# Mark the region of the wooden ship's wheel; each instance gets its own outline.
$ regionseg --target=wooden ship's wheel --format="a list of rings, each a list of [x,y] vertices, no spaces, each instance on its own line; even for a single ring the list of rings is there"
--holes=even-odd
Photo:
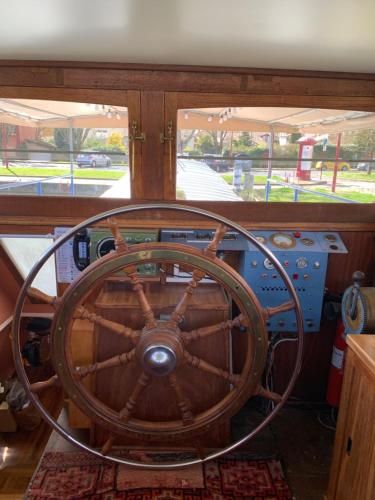
[[[58,239],[35,265],[26,280],[18,298],[13,325],[13,347],[17,372],[31,400],[48,422],[63,436],[83,449],[112,461],[135,466],[161,468],[174,468],[210,460],[234,449],[258,433],[278,412],[290,393],[299,371],[302,353],[303,321],[298,299],[288,276],[273,254],[241,226],[222,217],[196,208],[178,205],[154,204],[123,207],[96,216],[80,224]],[[259,395],[274,401],[274,409],[261,423],[239,441],[209,453],[200,450],[197,457],[175,462],[151,463],[134,460],[113,454],[116,438],[136,438],[143,443],[158,441],[167,445],[177,440],[191,441],[208,431],[211,427],[229,420],[252,395]],[[33,280],[49,257],[78,231],[106,219],[114,236],[115,250],[93,263],[82,272],[61,297],[50,297],[31,287]],[[128,246],[120,233],[115,216],[148,210],[171,210],[200,214],[217,223],[216,233],[211,241],[203,251],[180,244],[152,242]],[[216,256],[216,251],[228,228],[237,231],[269,258],[281,276],[290,295],[290,301],[273,308],[263,308],[249,286],[235,270]],[[20,328],[22,309],[27,296],[50,304],[56,309],[51,334],[53,365],[56,373],[50,379],[30,384],[22,363],[20,340]],[[280,395],[265,389],[261,383],[268,351],[267,319],[274,314],[291,310],[295,311],[299,342],[294,370],[285,393]],[[136,267],[145,263],[156,263],[163,266],[178,264],[191,269],[191,278],[170,315],[162,319],[154,314]],[[76,440],[69,431],[54,420],[41,404],[38,394],[43,388],[61,384],[66,393],[79,409],[106,432],[108,437],[99,450]],[[124,272],[137,299],[143,327],[137,329],[106,318],[86,307],[86,299],[112,275]],[[238,313],[234,318],[189,330],[184,328],[184,316],[200,282],[206,275],[219,284],[237,307]],[[72,323],[77,319],[83,319],[106,329],[110,335],[127,340],[129,348],[106,359],[80,366],[75,363],[71,348]],[[212,364],[203,356],[195,356],[193,347],[196,342],[228,332],[234,328],[241,328],[245,352],[239,373]],[[114,408],[101,400],[83,384],[86,377],[118,367],[132,371],[131,387],[118,387],[118,392],[125,391],[126,396],[123,406]],[[225,380],[225,395],[203,407],[189,398],[198,391],[189,392],[189,381],[186,376],[186,367],[200,372],[202,376]],[[154,383],[173,393],[175,408],[171,418],[161,419],[137,410],[142,394]],[[163,406],[163,398],[158,403]]]

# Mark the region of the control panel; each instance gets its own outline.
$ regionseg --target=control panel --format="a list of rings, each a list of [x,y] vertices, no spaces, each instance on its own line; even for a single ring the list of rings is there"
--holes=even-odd
[[[75,236],[73,243],[73,251],[75,263],[78,269],[82,270],[99,258],[102,257],[115,249],[114,238],[112,234],[109,230],[101,229],[92,229],[90,230],[85,230]],[[159,230],[148,230],[148,231],[133,229],[129,230],[120,230],[121,235],[128,244],[132,245],[141,243],[158,241],[159,237]],[[152,263],[147,263],[138,266],[138,272],[140,276],[155,276],[157,273],[157,265]]]
[[[251,231],[257,240],[273,252],[284,268],[293,283],[301,304],[304,322],[304,328],[306,332],[319,332],[328,257],[329,253],[347,253],[346,247],[337,233],[329,232],[271,231]],[[233,231],[229,231],[218,247],[218,251],[241,251],[239,272],[255,292],[263,307],[271,307],[282,304],[290,299],[286,286],[272,264],[255,246],[250,243],[241,235]],[[161,241],[165,241],[188,244],[197,248],[203,248],[212,240],[215,230],[161,230]],[[294,311],[276,314],[268,321],[268,331],[289,332],[296,332],[296,323]]]

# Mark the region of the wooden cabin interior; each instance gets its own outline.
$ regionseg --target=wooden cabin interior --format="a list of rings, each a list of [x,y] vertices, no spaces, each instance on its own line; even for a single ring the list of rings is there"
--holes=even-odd
[[[374,4],[370,0],[257,2],[241,0],[237,2],[183,0],[37,1],[18,0],[1,5],[0,63],[0,499],[91,498],[206,498],[375,500],[375,245],[375,65]]]

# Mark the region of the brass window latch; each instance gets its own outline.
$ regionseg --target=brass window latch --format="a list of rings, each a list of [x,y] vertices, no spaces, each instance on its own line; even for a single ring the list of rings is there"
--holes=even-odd
[[[169,121],[167,125],[167,135],[163,135],[165,134],[162,132],[160,134],[160,141],[162,144],[167,143],[169,142],[170,144],[173,140],[172,127],[172,121]]]
[[[138,121],[133,121],[131,126],[132,134],[129,135],[129,142],[133,142],[138,141],[145,142],[145,134],[139,130],[139,126],[137,122]]]

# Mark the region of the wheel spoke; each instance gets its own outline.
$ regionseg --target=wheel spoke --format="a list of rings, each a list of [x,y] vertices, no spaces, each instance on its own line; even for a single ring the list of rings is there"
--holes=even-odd
[[[120,252],[124,252],[128,251],[129,248],[127,243],[121,235],[117,220],[115,218],[111,217],[107,219],[107,221],[108,225],[114,237],[115,249]]]
[[[293,301],[289,301],[274,307],[263,308],[263,314],[264,314],[266,319],[267,319],[276,314],[289,311],[295,309],[295,304]]]
[[[104,369],[116,367],[128,364],[134,358],[135,354],[135,349],[132,349],[131,351],[120,354],[107,359],[103,361],[94,363],[89,365],[78,367],[75,368],[75,375],[76,379],[80,380],[90,374],[95,373]]]
[[[198,269],[193,270],[192,278],[189,283],[181,299],[177,305],[175,309],[171,315],[171,320],[177,324],[181,322],[192,297],[192,296],[200,281],[204,278],[206,273]],[[213,239],[202,252],[207,256],[213,258],[216,256],[216,252],[219,244],[221,240],[227,231],[228,228],[224,224],[219,224],[216,229]]]
[[[135,344],[141,334],[141,331],[137,331],[125,326],[111,320],[106,319],[100,315],[90,313],[87,309],[82,306],[78,306],[74,313],[74,319],[85,319],[95,324],[102,326],[119,335],[131,339]]]
[[[212,258],[216,257],[216,255],[217,249],[222,239],[228,230],[228,227],[222,224],[218,224],[214,236],[212,240],[203,251],[204,254]]]
[[[171,319],[174,323],[179,324],[182,320],[188,306],[190,302],[192,296],[200,280],[204,278],[205,272],[201,271],[195,268],[192,275],[192,278],[189,282],[187,286],[181,299],[175,308],[171,315]]]
[[[145,319],[146,328],[155,328],[157,325],[152,309],[145,294],[142,281],[138,275],[136,265],[130,265],[122,269],[130,280],[134,291],[136,292],[138,301]],[[129,250],[129,247],[120,232],[117,221],[113,218],[108,218],[107,221],[115,240],[115,249],[119,252],[125,252]]]
[[[262,386],[260,385],[259,385],[255,394],[253,395],[257,395],[273,401],[273,402],[278,403],[282,400],[282,396],[277,393],[270,391]]]
[[[57,373],[50,378],[44,381],[38,382],[31,384],[30,388],[33,393],[38,393],[50,387],[57,386],[61,385],[57,375]]]
[[[234,385],[239,385],[241,381],[241,376],[236,374],[232,374],[227,371],[217,367],[209,363],[202,359],[192,355],[186,351],[184,351],[184,358],[187,364],[204,372],[213,374],[231,382]]]
[[[143,372],[138,379],[134,387],[133,391],[128,400],[125,406],[119,413],[120,418],[124,423],[128,422],[134,409],[138,399],[141,393],[148,383],[150,379],[148,375]]]
[[[113,446],[115,438],[113,435],[110,435],[109,437],[102,447],[101,450],[102,455],[106,456],[111,450]]]
[[[181,337],[185,345],[189,344],[191,342],[199,339],[208,337],[215,334],[222,332],[226,332],[235,327],[247,326],[244,316],[241,314],[232,320],[228,320],[217,324],[201,328],[187,332],[181,332]]]
[[[169,381],[175,393],[182,418],[184,424],[186,425],[191,424],[194,420],[194,416],[191,411],[191,404],[189,400],[183,395],[182,389],[178,381],[176,374],[173,373],[169,375]]]

